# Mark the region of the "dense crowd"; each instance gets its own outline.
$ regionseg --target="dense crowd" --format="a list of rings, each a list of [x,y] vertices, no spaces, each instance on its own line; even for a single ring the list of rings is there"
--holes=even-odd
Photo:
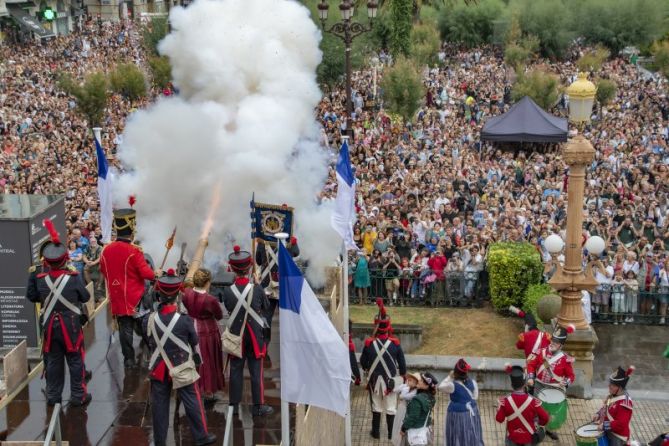
[[[381,67],[354,72],[352,159],[358,184],[355,240],[361,250],[353,261],[353,285],[361,298],[382,296],[391,300],[400,293],[419,300],[432,283],[441,283],[448,272],[484,273],[487,248],[495,241],[528,241],[536,246],[546,263],[546,277],[554,270],[551,257],[542,243],[550,233],[564,231],[566,219],[567,166],[560,158],[560,145],[493,145],[480,142],[480,131],[487,117],[507,111],[511,104],[510,93],[514,75],[504,66],[500,52],[488,47],[467,50],[445,45],[439,53],[439,66],[423,72],[427,93],[412,125],[384,111],[380,83],[388,57],[381,53]],[[669,159],[669,106],[665,81],[620,58],[612,58],[596,75],[616,81],[617,94],[608,107],[593,110],[593,123],[584,131],[598,153],[587,173],[584,236],[601,235],[607,242],[607,248],[595,270],[602,287],[592,298],[595,312],[625,312],[621,322],[630,321],[631,313],[660,314],[664,323],[669,295],[669,204],[666,185]],[[0,58],[4,60],[0,81],[0,193],[58,193],[66,195],[67,231],[75,244],[71,248],[72,263],[80,270],[94,268],[97,251],[100,239],[96,192],[96,160],[89,128],[74,109],[74,99],[58,89],[56,79],[62,72],[80,78],[93,71],[108,72],[117,62],[145,63],[134,25],[88,22],[81,31],[45,44],[0,45]],[[326,92],[316,111],[324,130],[324,139],[333,151],[338,148],[346,128],[345,93],[341,87]],[[106,112],[102,144],[108,151],[112,165],[127,115],[151,99],[132,103],[119,95],[112,95]],[[569,62],[537,62],[559,75],[563,86],[575,79],[578,48]],[[337,187],[333,170],[320,197],[333,200]],[[552,112],[563,116],[567,113],[568,98],[562,95]],[[377,272],[383,271],[381,286],[371,286]]]
[[[360,251],[353,261],[353,284],[361,298],[382,296],[392,301],[400,294],[420,299],[423,288],[431,282],[439,283],[449,271],[482,272],[488,247],[496,241],[527,241],[536,246],[546,264],[546,278],[555,268],[543,242],[550,233],[563,233],[566,226],[567,165],[562,161],[560,145],[491,145],[478,139],[486,117],[508,111],[513,76],[505,70],[501,54],[490,48],[463,50],[445,46],[439,55],[440,66],[423,72],[427,92],[414,124],[403,124],[374,101],[379,76],[370,69],[357,73],[354,82],[354,99],[352,160],[357,178],[357,221],[353,232]],[[597,75],[612,80],[618,85],[617,94],[608,107],[594,109],[592,123],[584,132],[597,151],[596,158],[587,171],[583,236],[599,235],[607,241],[607,248],[595,270],[600,286],[592,299],[594,312],[626,314],[615,319],[625,323],[634,317],[628,313],[659,314],[664,324],[669,293],[667,252],[669,248],[669,208],[666,183],[669,159],[669,103],[666,97],[666,81],[618,58],[608,60]],[[318,111],[331,146],[336,150],[346,129],[345,96],[340,90],[325,94]],[[582,51],[574,50],[572,61],[540,64],[559,75],[562,86],[575,80],[577,70],[574,61]],[[567,116],[568,97],[562,94],[551,113]],[[330,200],[335,192],[335,177],[333,172],[322,196]],[[374,277],[385,278],[380,286],[374,286]]]

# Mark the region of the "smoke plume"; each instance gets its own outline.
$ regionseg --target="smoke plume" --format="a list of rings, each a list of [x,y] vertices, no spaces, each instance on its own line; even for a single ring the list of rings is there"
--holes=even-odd
[[[170,13],[171,32],[159,45],[160,52],[168,57],[172,66],[173,83],[179,92],[178,96],[162,98],[146,110],[135,112],[128,121],[119,155],[128,170],[115,185],[116,203],[123,203],[130,193],[137,196],[138,238],[155,260],[163,258],[165,242],[174,226],[179,226],[174,248],[167,265],[175,265],[179,245],[183,240],[193,249],[202,231],[212,203],[218,201],[218,206],[214,211],[205,264],[213,269],[224,259],[234,243],[250,249],[250,198],[255,191],[255,201],[295,206],[296,232],[303,258],[310,262],[309,278],[318,284],[323,282],[322,267],[331,264],[337,253],[340,240],[330,226],[330,209],[317,203],[316,198],[327,176],[327,154],[319,144],[319,129],[314,118],[314,109],[321,97],[314,72],[322,57],[318,47],[320,33],[310,18],[308,10],[297,2],[286,0],[197,0],[186,8],[176,7]]]

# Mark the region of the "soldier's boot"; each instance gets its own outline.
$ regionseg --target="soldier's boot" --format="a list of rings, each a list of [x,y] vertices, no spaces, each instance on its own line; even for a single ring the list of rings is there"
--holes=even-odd
[[[392,439],[392,435],[394,422],[395,415],[390,415],[386,414],[386,421],[388,432],[388,439]]]
[[[370,433],[371,437],[376,439],[380,439],[380,429],[381,413],[376,412],[372,412],[372,429]]]

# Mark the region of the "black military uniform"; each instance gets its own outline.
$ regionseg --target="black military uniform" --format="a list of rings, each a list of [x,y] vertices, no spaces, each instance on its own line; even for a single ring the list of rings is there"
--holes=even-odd
[[[153,353],[149,364],[151,383],[151,403],[155,446],[165,446],[169,425],[169,414],[170,398],[173,387],[169,366],[165,362],[158,343],[164,340],[163,349],[173,368],[183,364],[192,356],[197,368],[201,362],[200,357],[197,351],[198,339],[193,320],[187,315],[178,313],[176,300],[182,287],[182,280],[174,274],[174,270],[168,270],[166,275],[156,280],[155,288],[160,300],[159,311],[144,319],[143,326]],[[176,389],[178,396],[183,404],[195,444],[199,446],[211,444],[216,441],[216,436],[208,433],[204,408],[195,380],[195,382]],[[182,342],[189,350],[185,350],[173,337]],[[171,332],[166,335],[164,328],[171,328]],[[178,318],[173,326],[171,323],[176,316]],[[151,322],[151,318],[158,319]]]
[[[248,294],[253,292],[250,302],[250,307],[253,311],[246,316],[246,326],[241,329],[247,310],[241,305],[234,319],[228,321],[228,328],[233,334],[242,336],[242,357],[228,356],[230,363],[230,390],[229,394],[230,404],[236,406],[241,402],[243,391],[243,373],[244,363],[247,362],[250,375],[253,406],[252,415],[257,416],[271,414],[274,409],[264,404],[263,373],[263,359],[266,354],[266,335],[269,327],[264,317],[269,308],[269,302],[261,286],[254,286],[247,277],[253,264],[251,254],[235,246],[234,251],[229,257],[229,266],[237,276],[234,284],[224,289],[223,294],[223,302],[228,312],[232,315],[240,299],[238,295],[248,301]]]
[[[385,411],[388,430],[388,438],[391,439],[397,404],[397,393],[393,392],[396,376],[406,375],[406,365],[403,351],[399,339],[393,336],[391,323],[383,305],[383,300],[378,298],[379,313],[375,319],[375,336],[366,339],[360,358],[360,365],[367,373],[367,385],[372,406],[372,427],[371,436],[376,439],[380,438],[380,427],[381,413]]]
[[[42,304],[40,320],[43,337],[42,347],[44,356],[47,387],[47,404],[54,405],[61,402],[65,376],[64,361],[67,360],[70,376],[71,397],[70,404],[74,406],[85,405],[91,401],[91,395],[87,392],[85,380],[86,376],[84,361],[84,341],[82,327],[87,318],[80,307],[90,299],[90,295],[78,273],[67,268],[68,252],[66,246],[60,243],[59,236],[50,220],[43,221],[52,238],[41,249],[45,265],[41,271],[33,270],[28,278],[27,297],[31,302]]]

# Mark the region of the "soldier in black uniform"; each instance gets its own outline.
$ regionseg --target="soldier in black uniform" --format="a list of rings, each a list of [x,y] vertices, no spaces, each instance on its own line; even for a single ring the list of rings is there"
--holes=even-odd
[[[193,320],[187,315],[178,313],[176,301],[182,286],[182,281],[171,268],[164,276],[156,280],[154,287],[160,303],[157,311],[143,321],[143,326],[153,353],[149,363],[151,386],[151,403],[155,446],[165,446],[168,432],[170,398],[173,386],[169,367],[166,363],[159,347],[159,341],[164,340],[163,350],[170,362],[171,367],[182,365],[192,357],[196,368],[200,366],[201,360],[197,349],[198,339]],[[183,404],[192,434],[196,446],[210,445],[216,441],[216,435],[208,433],[203,404],[195,381],[177,389],[178,396]],[[178,318],[174,325],[170,324],[174,318]],[[181,341],[181,346],[173,338]],[[171,333],[164,333],[171,328]]]
[[[366,339],[360,359],[360,364],[367,374],[367,387],[370,394],[372,409],[372,426],[371,437],[380,439],[380,427],[381,413],[385,411],[388,431],[388,438],[391,439],[395,414],[397,407],[397,393],[392,392],[395,384],[395,378],[406,374],[406,365],[403,351],[398,338],[392,335],[392,328],[389,316],[386,312],[381,298],[376,300],[380,310],[375,320],[376,329],[373,336]]]
[[[68,252],[66,246],[61,243],[59,237],[51,221],[47,219],[43,222],[50,234],[51,240],[41,248],[44,265],[40,273],[36,269],[30,273],[27,290],[27,298],[32,302],[41,304],[42,308],[40,318],[43,336],[43,349],[47,387],[47,404],[51,406],[61,402],[65,376],[64,361],[67,360],[70,373],[71,398],[69,403],[74,406],[82,406],[91,402],[91,395],[87,392],[85,380],[86,374],[84,363],[84,342],[82,325],[88,320],[80,307],[90,299],[90,295],[78,273],[67,268]]]
[[[242,357],[238,358],[231,354],[228,356],[230,361],[230,389],[229,394],[230,404],[236,407],[242,400],[243,388],[243,364],[247,362],[250,375],[253,405],[252,416],[262,416],[274,413],[272,408],[264,404],[263,373],[263,359],[266,354],[266,335],[269,327],[264,317],[269,308],[269,302],[261,286],[252,284],[248,278],[253,262],[251,254],[235,246],[234,251],[229,257],[229,263],[231,270],[237,275],[234,284],[224,289],[223,294],[223,302],[231,317],[228,323],[228,328],[232,334],[242,335]],[[235,314],[235,309],[243,298],[247,303],[251,292],[250,305],[251,310],[246,317],[246,326],[242,327],[247,311],[245,306],[240,304]]]

